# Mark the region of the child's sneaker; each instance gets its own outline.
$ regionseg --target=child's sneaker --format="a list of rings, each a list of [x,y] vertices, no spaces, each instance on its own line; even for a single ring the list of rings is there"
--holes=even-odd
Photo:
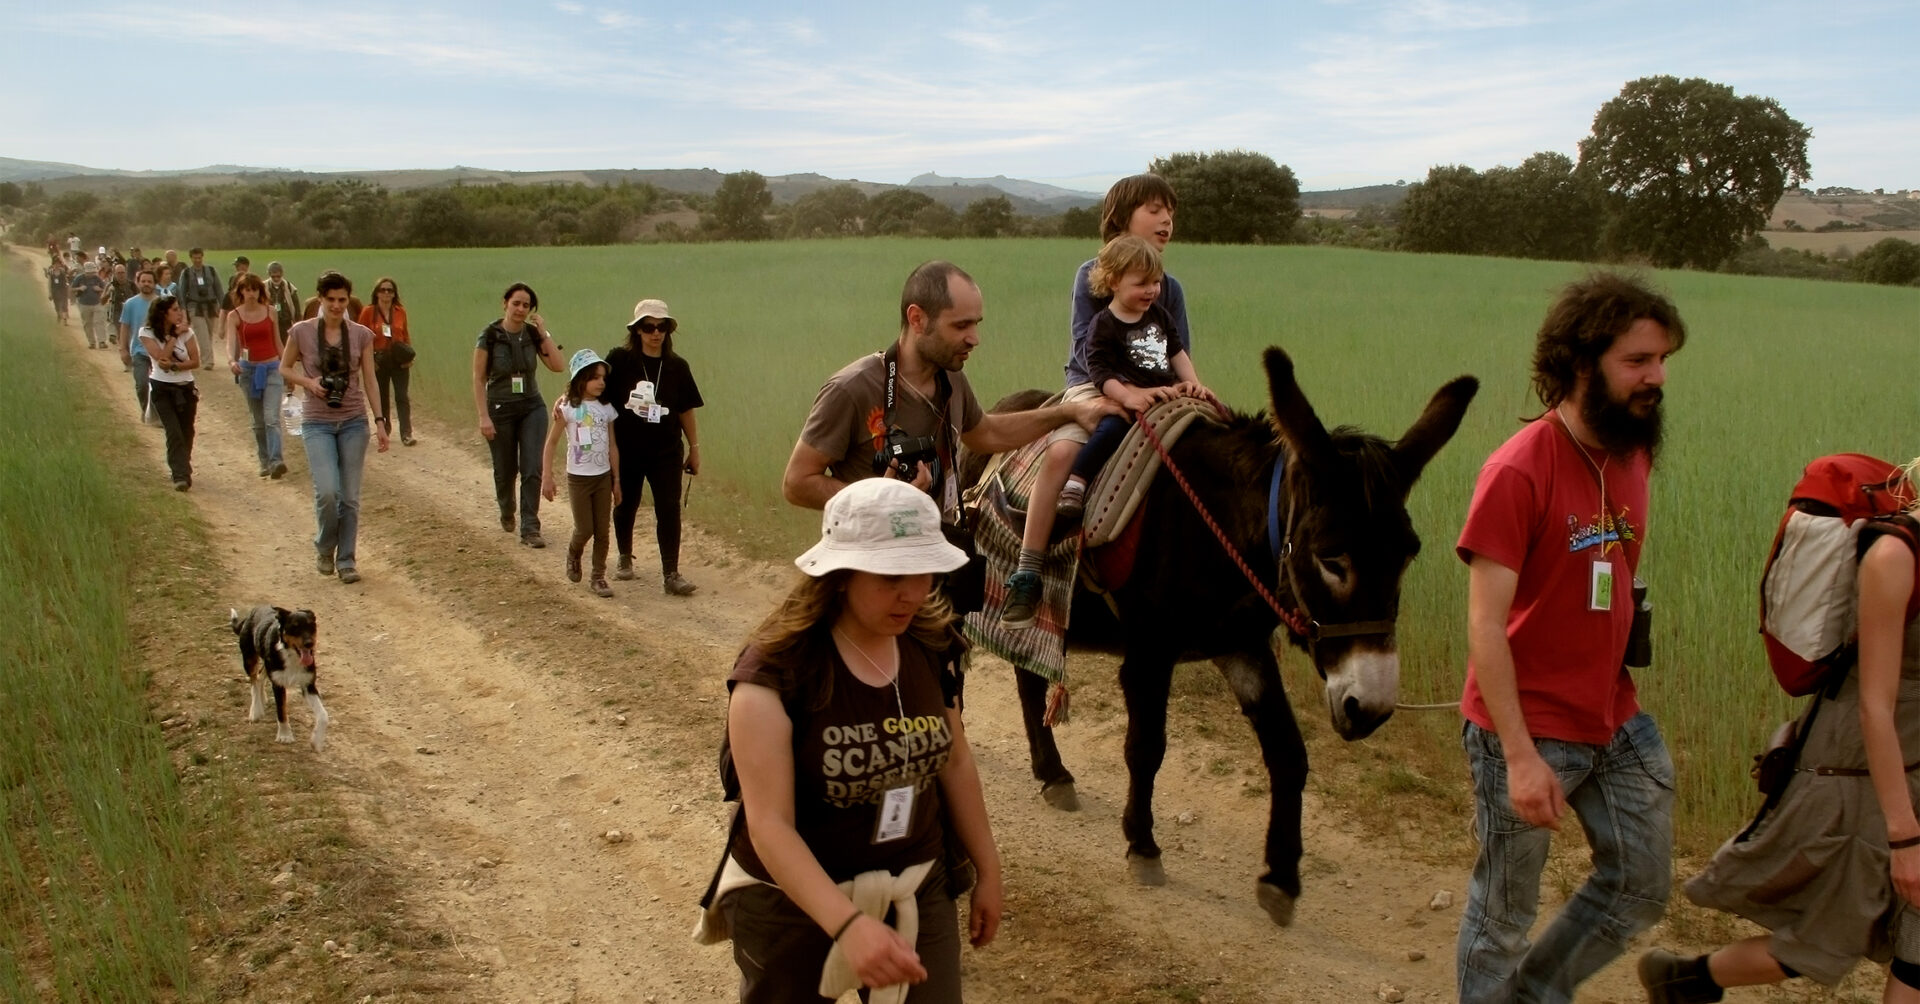
[[[1036,619],[1042,592],[1042,579],[1037,571],[1017,571],[1006,581],[1007,600],[1000,617],[1000,623],[1005,628],[1018,630],[1030,627]]]
[[[1070,519],[1079,517],[1084,513],[1086,502],[1086,484],[1076,479],[1069,479],[1061,489],[1055,510],[1058,517]]]
[[[596,577],[591,580],[590,589],[596,596],[607,598],[611,598],[614,594],[605,578],[603,577]]]
[[[582,579],[582,556],[576,553],[572,553],[567,556],[566,565],[566,577],[570,583],[579,583]]]

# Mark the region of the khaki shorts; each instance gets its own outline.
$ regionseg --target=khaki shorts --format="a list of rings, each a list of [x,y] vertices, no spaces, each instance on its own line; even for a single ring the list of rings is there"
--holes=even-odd
[[[1046,444],[1050,447],[1057,442],[1065,441],[1081,444],[1088,442],[1091,433],[1076,422],[1068,421],[1050,432],[1046,438]],[[1103,393],[1092,383],[1081,383],[1067,388],[1060,400],[1062,404],[1089,400],[1101,397]]]

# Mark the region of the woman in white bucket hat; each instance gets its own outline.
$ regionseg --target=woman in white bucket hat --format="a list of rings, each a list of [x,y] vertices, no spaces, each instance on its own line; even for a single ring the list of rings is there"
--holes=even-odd
[[[904,1001],[909,984],[915,1001],[959,1002],[959,925],[953,898],[977,869],[970,900],[969,939],[978,948],[996,935],[1002,904],[1001,874],[975,763],[959,715],[961,644],[950,607],[932,588],[935,574],[956,570],[968,559],[942,537],[939,511],[929,496],[903,482],[876,478],[855,482],[827,501],[820,542],[795,561],[807,575],[754,633],[731,673],[728,736],[743,808],[718,885],[714,937],[730,932],[742,975],[741,1001],[819,1001],[861,986],[876,988],[870,1002]],[[962,853],[973,862],[949,867]]]
[[[624,498],[613,514],[614,538],[620,554],[614,574],[617,579],[633,579],[633,527],[643,488],[651,487],[663,586],[668,595],[690,596],[697,588],[680,573],[682,474],[697,475],[700,471],[699,433],[694,413],[704,403],[690,366],[674,349],[673,338],[678,324],[663,299],[643,299],[635,305],[626,340],[605,356],[609,367],[606,400],[619,410],[614,428],[622,457],[617,472]]]

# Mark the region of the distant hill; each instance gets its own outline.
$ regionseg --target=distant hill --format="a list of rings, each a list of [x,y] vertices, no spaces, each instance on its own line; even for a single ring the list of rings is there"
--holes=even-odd
[[[441,169],[334,172],[309,172],[283,169],[221,165],[178,171],[137,172],[94,168],[78,165],[0,158],[0,181],[35,181],[54,194],[69,191],[102,191],[161,181],[200,185],[355,178],[396,191],[458,185],[517,184],[597,185],[648,184],[669,192],[710,196],[718,189],[724,174],[714,169],[593,169],[534,172],[507,171],[463,166]],[[908,186],[957,211],[980,199],[1006,195],[1018,215],[1052,215],[1071,207],[1097,205],[1100,197],[1016,179],[950,179],[926,174],[906,186],[832,178],[814,173],[766,176],[768,188],[776,203],[787,204],[815,191],[841,184],[849,184],[870,196],[892,189]],[[918,184],[925,178],[937,179],[939,184]]]
[[[1306,192],[1301,192],[1300,201],[1302,210],[1323,209],[1358,209],[1370,206],[1396,206],[1404,197],[1407,186],[1384,184],[1346,189]]]

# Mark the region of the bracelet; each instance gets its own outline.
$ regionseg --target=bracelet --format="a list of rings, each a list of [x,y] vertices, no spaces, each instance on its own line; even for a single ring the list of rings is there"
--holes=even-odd
[[[689,449],[697,449],[699,445],[698,443],[689,443],[688,446]]]
[[[1920,846],[1920,834],[1899,840],[1890,840],[1887,847],[1891,850],[1903,849]]]
[[[855,913],[846,920],[832,936],[832,941],[837,943],[850,927],[859,919],[866,914],[856,908]]]

